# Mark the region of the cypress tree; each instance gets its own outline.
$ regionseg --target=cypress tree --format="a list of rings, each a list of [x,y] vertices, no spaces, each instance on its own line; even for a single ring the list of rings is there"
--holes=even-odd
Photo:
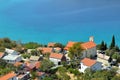
[[[100,50],[105,50],[105,45],[104,41],[102,41],[100,46]]]
[[[113,34],[112,41],[110,47],[110,49],[113,49],[115,46],[115,38]]]
[[[107,50],[107,44],[105,42],[104,46],[104,50]]]

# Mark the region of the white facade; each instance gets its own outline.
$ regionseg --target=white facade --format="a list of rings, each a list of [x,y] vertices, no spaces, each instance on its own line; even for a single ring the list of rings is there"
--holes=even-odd
[[[20,54],[16,51],[11,49],[5,48],[5,52],[12,55],[17,55]]]
[[[62,61],[59,59],[53,58],[49,58],[50,62],[51,61],[56,65],[58,65],[59,61],[60,62]]]
[[[21,55],[10,55],[10,54],[2,58],[5,60],[9,63],[12,63],[13,64],[22,60],[22,59]]]
[[[92,47],[94,48],[87,49],[82,52],[83,53],[83,57],[88,57],[92,56],[93,57],[97,55],[96,47]]]
[[[91,66],[87,66],[82,63],[80,63],[80,67],[82,67],[78,70],[83,73],[84,73],[87,68],[88,68],[95,71],[97,70],[101,70],[102,68],[102,63],[98,62],[95,63],[95,64]]]
[[[82,63],[81,62],[79,71],[83,73],[84,73],[87,68],[91,68],[87,66]]]

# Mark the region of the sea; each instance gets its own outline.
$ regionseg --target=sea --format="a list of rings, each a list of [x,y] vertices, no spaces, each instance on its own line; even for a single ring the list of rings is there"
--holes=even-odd
[[[36,42],[44,44],[46,44],[50,42],[59,42],[65,44],[69,41],[80,41],[84,42],[88,41],[90,36],[94,36],[94,40],[98,45],[103,40],[109,45],[111,41],[113,35],[115,36],[116,42],[117,45],[120,46],[120,0],[0,0],[0,38],[8,37],[12,39],[12,40],[21,41],[24,43],[29,42]]]

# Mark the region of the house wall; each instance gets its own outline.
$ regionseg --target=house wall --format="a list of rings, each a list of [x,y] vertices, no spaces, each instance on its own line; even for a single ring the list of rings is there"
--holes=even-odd
[[[89,69],[97,71],[95,70],[101,70],[102,68],[102,63],[98,62],[97,63],[90,67],[83,64],[84,63],[80,63],[81,65],[80,64],[81,69],[80,67],[79,71],[84,73],[87,68],[91,68]]]
[[[83,73],[84,73],[87,68],[88,68],[90,67],[86,66],[82,63],[80,63],[80,67],[82,67],[78,70]]]
[[[91,69],[96,71],[97,70],[101,70],[102,68],[102,63],[98,62],[92,66]]]
[[[91,57],[89,56],[95,57],[93,56],[97,55],[96,48],[95,46],[94,48],[92,48],[85,50],[81,53],[83,53],[83,58],[86,57]]]
[[[60,59],[50,58],[49,57],[50,61],[51,61],[56,65],[57,65],[59,64],[57,63],[62,61]]]
[[[13,64],[22,60],[21,56],[19,57],[14,60],[7,60],[8,63],[12,63]]]

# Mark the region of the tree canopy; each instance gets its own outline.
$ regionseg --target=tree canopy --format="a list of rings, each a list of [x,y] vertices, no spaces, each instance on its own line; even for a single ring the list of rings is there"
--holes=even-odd
[[[8,38],[1,38],[0,41],[0,51],[4,51],[5,48],[12,48],[17,47],[18,43],[17,45],[16,41],[11,40]]]
[[[57,47],[64,48],[64,45],[60,43],[55,43],[54,47]]]
[[[43,71],[48,72],[50,71],[50,68],[54,66],[54,63],[49,60],[45,59],[41,62],[41,67],[39,68]]]
[[[110,49],[114,48],[116,46],[115,41],[115,36],[113,35],[111,44],[110,45]]]
[[[101,44],[97,45],[97,49],[100,50],[102,50],[103,51],[107,49],[107,44],[103,41],[102,40]]]
[[[24,43],[25,48],[30,49],[34,49],[38,47],[41,47],[42,45],[35,42],[30,42],[25,44]]]
[[[83,49],[81,47],[81,43],[79,42],[77,43],[76,43],[73,45],[74,46],[69,49],[69,53],[68,56],[72,59],[77,59],[81,57],[82,55],[82,54]]]

